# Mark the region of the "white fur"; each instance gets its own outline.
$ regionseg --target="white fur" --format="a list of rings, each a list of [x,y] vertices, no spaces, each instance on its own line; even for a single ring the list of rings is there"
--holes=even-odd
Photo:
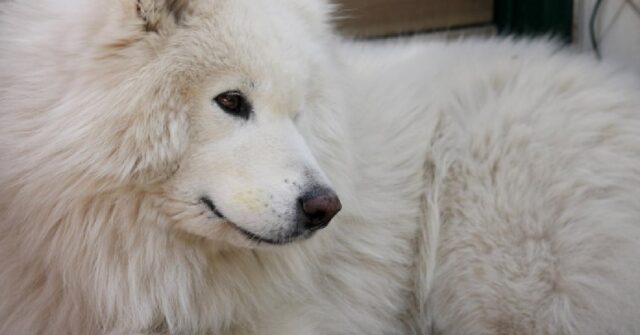
[[[449,44],[416,40],[374,45],[341,41],[332,36],[325,16],[331,8],[315,0],[141,1],[138,9],[135,0],[66,1],[36,0],[0,3],[0,295],[0,334],[7,334],[624,334],[640,334],[640,112],[639,83],[586,58],[558,51],[547,42],[463,41]],[[278,237],[292,225],[291,208],[309,182],[334,186],[345,207],[328,227],[307,240],[268,249],[248,239],[228,222],[263,236]],[[226,114],[210,101],[216,94],[234,89],[242,90],[254,105],[255,113],[248,122]],[[228,219],[215,217],[197,199],[209,195]]]

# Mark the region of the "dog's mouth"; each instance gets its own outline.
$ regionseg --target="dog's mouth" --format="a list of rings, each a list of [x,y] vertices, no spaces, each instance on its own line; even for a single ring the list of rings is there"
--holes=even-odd
[[[215,216],[225,221],[226,225],[227,224],[243,235],[249,240],[257,244],[261,244],[262,243],[272,245],[284,245],[293,242],[297,240],[304,239],[311,237],[315,232],[313,231],[309,231],[298,234],[294,236],[293,235],[285,238],[276,239],[266,238],[251,232],[239,226],[232,221],[225,217],[223,213],[216,207],[214,203],[209,197],[204,196],[200,198],[200,202],[206,206]]]

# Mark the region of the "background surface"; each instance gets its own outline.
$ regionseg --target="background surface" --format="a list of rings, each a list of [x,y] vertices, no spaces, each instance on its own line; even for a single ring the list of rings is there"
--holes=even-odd
[[[553,35],[563,40],[570,46],[582,51],[594,54],[592,39],[596,42],[602,60],[613,64],[624,70],[632,71],[640,75],[640,0],[382,0],[338,0],[339,9],[337,25],[346,36],[357,38],[386,38],[414,34],[430,34],[439,38],[456,38],[462,35],[477,35],[510,34],[529,36],[534,35]]]

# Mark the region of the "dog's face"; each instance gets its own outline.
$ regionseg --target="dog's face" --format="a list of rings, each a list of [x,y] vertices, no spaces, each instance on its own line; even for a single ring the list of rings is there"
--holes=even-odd
[[[325,73],[330,67],[324,45],[325,24],[315,11],[325,11],[324,5],[313,1],[274,0],[266,1],[242,0],[120,0],[118,10],[109,9],[100,32],[100,56],[92,56],[93,76],[89,83],[100,82],[100,100],[109,102],[97,107],[110,110],[95,116],[97,126],[91,132],[96,158],[101,152],[105,158],[95,160],[102,166],[90,168],[106,175],[120,170],[119,179],[125,179],[141,190],[148,189],[163,200],[158,202],[159,211],[172,218],[173,229],[242,247],[270,244],[283,244],[308,237],[327,224],[341,208],[340,201],[298,129],[325,103]]]
[[[193,211],[190,219],[177,221],[183,228],[191,232],[217,239],[221,238],[242,245],[252,245],[258,242],[270,244],[283,244],[293,240],[310,236],[315,231],[326,226],[331,218],[340,210],[341,204],[297,129],[293,120],[302,105],[284,106],[273,101],[268,93],[262,92],[257,84],[242,83],[246,78],[228,79],[213,82],[205,91],[209,95],[203,96],[190,129],[192,133],[191,145],[181,160],[180,167],[167,184],[173,198],[187,200],[189,208],[184,210]]]

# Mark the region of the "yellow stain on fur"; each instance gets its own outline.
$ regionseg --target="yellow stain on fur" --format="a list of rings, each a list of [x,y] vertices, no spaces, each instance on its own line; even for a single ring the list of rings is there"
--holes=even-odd
[[[259,195],[253,191],[247,191],[245,192],[236,193],[233,198],[234,202],[240,205],[245,207],[250,210],[255,211],[259,210],[261,207],[261,203]]]

